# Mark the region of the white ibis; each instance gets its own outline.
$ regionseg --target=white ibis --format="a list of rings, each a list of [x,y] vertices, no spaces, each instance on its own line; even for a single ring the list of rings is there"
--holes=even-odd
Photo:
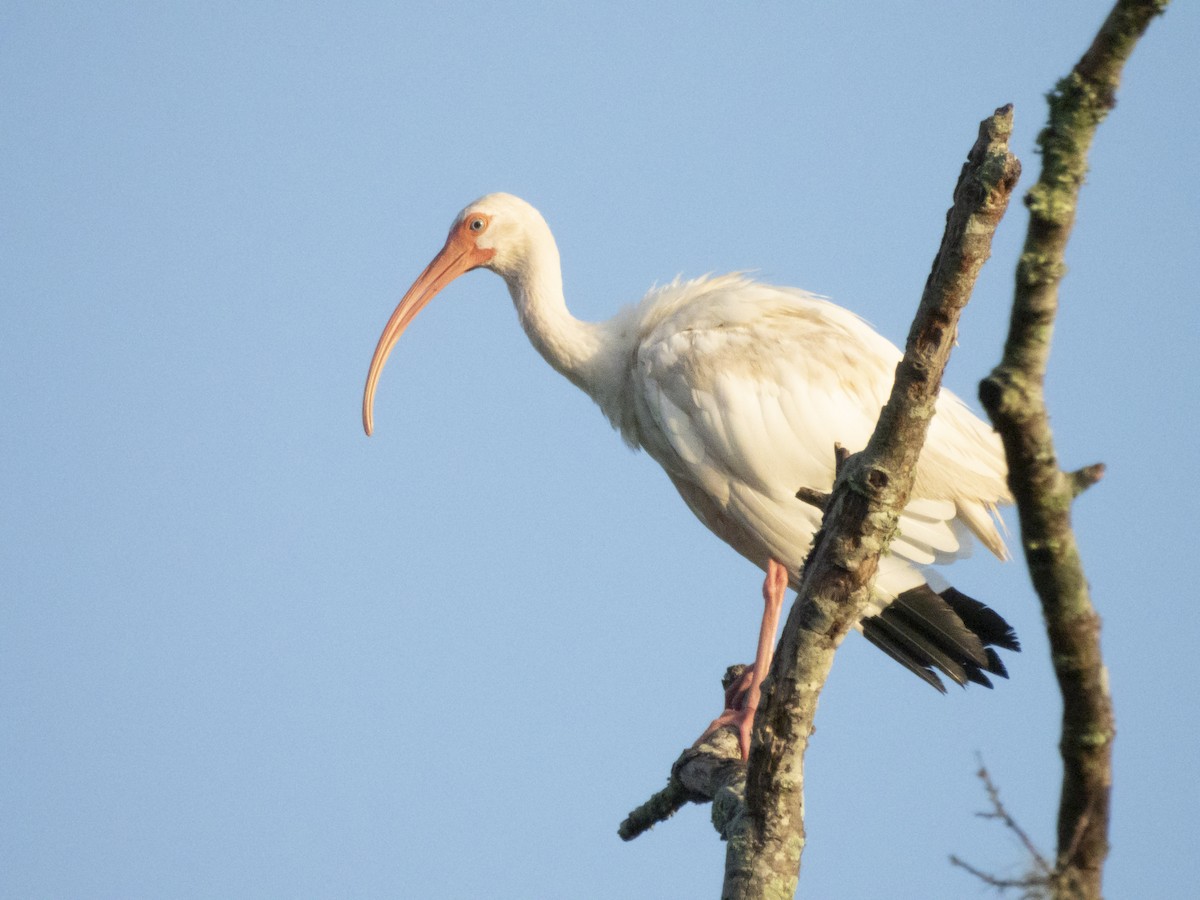
[[[754,666],[708,731],[728,723],[738,728],[744,757],[763,679],[769,669],[784,593],[796,580],[820,520],[819,511],[795,497],[800,487],[828,490],[834,481],[834,443],[855,449],[865,446],[891,387],[900,352],[854,314],[801,290],[768,286],[737,275],[701,278],[658,288],[605,323],[582,322],[569,314],[563,295],[559,252],[542,214],[518,197],[497,192],[468,205],[455,219],[444,246],[401,299],[379,339],[366,379],[362,420],[368,436],[373,430],[373,401],[382,367],[407,325],[446,284],[471,269],[485,267],[505,279],[524,330],[545,361],[591,397],[630,446],[644,450],[661,465],[689,508],[710,530],[766,573],[763,589],[765,603]],[[945,690],[938,671],[960,685],[975,682],[991,687],[987,674],[1007,676],[994,647],[1019,650],[1014,632],[996,612],[949,586],[927,567],[967,556],[974,536],[1002,560],[1008,554],[997,528],[996,505],[1009,501],[1002,450],[995,434],[948,391],[943,389],[915,475],[915,487],[889,554],[880,561],[874,603],[858,626],[868,639],[937,689]]]

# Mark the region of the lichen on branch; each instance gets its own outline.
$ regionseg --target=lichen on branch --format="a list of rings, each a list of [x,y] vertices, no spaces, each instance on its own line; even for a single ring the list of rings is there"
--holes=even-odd
[[[1043,609],[1054,666],[1064,701],[1061,748],[1065,768],[1058,819],[1058,851],[1052,888],[1057,898],[1099,898],[1108,844],[1109,796],[1112,782],[1111,751],[1116,727],[1100,645],[1100,619],[1092,604],[1070,518],[1071,501],[1103,475],[1103,466],[1093,464],[1070,474],[1059,469],[1043,389],[1058,304],[1058,285],[1066,273],[1065,249],[1075,218],[1080,190],[1087,172],[1087,154],[1098,126],[1112,108],[1124,63],[1152,19],[1166,8],[1166,0],[1119,0],[1083,57],[1049,96],[1049,122],[1038,138],[1043,160],[1041,176],[1024,200],[1031,214],[1026,240],[1018,265],[1010,329],[1001,363],[980,385],[980,397],[1004,443],[1027,563]]]

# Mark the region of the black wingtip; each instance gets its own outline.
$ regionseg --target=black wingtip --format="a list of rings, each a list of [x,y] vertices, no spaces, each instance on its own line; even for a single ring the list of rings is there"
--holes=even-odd
[[[995,688],[992,682],[980,669],[971,669],[967,671],[967,676],[970,681],[983,687],[990,689]]]
[[[942,694],[948,693],[946,687],[929,663],[918,660],[909,649],[900,646],[893,635],[888,633],[881,625],[877,616],[863,621],[863,634],[870,642]]]
[[[950,586],[939,595],[954,610],[965,626],[978,636],[985,645],[996,646],[1016,652],[1020,652],[1020,643],[1015,631],[999,613],[982,603]]]
[[[901,594],[878,615],[864,620],[861,624],[864,636],[890,656],[944,694],[946,689],[937,673],[941,673],[963,687],[972,682],[991,689],[994,685],[988,675],[1008,678],[1008,672],[994,647],[1019,651],[1020,645],[1015,632],[999,614],[982,603],[951,587],[939,594],[924,585]]]
[[[996,651],[989,646],[986,650],[990,664],[985,668],[990,673],[1003,678],[1008,679],[1009,675],[1006,667]]]

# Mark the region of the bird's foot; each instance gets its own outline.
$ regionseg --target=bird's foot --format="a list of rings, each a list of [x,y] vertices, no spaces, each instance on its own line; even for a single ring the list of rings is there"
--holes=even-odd
[[[736,710],[726,710],[713,721],[692,746],[697,746],[716,731],[725,726],[732,726],[737,730],[742,761],[748,760],[751,735],[756,710],[751,708],[744,708]]]
[[[750,666],[730,684],[725,693],[725,709],[706,729],[692,746],[697,746],[713,733],[723,727],[732,726],[737,731],[742,759],[748,760],[750,741],[756,708],[747,705],[748,695],[753,682],[754,667]]]

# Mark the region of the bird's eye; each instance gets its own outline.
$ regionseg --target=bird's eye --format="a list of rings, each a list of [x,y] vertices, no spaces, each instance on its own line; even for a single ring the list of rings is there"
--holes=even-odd
[[[477,233],[482,231],[486,225],[486,220],[481,217],[477,217],[472,219],[471,219],[468,226],[471,231]]]

